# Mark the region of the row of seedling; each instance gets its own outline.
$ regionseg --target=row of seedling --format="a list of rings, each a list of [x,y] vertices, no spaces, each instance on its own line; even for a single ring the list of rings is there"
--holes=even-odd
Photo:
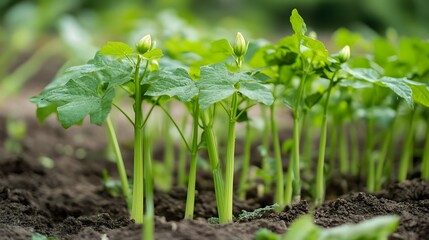
[[[399,123],[406,122],[402,153],[398,178],[404,181],[411,165],[415,123],[421,120],[429,105],[428,84],[423,82],[428,73],[429,65],[418,60],[428,53],[428,42],[414,39],[401,41],[401,49],[397,50],[386,42],[378,42],[372,55],[360,55],[350,58],[350,47],[345,45],[339,53],[329,54],[324,45],[312,34],[307,34],[307,28],[297,10],[293,10],[290,19],[294,33],[273,44],[261,40],[250,44],[239,32],[231,45],[225,38],[208,44],[204,42],[195,43],[194,52],[157,48],[149,35],[145,36],[133,47],[121,42],[109,42],[87,64],[71,67],[62,72],[42,93],[30,100],[38,106],[37,115],[41,121],[54,112],[64,128],[79,124],[89,115],[91,124],[107,125],[110,143],[115,153],[123,194],[128,201],[132,218],[137,223],[144,223],[145,239],[152,239],[154,211],[153,193],[152,146],[154,137],[149,130],[149,125],[158,123],[149,120],[155,108],[160,109],[178,131],[184,149],[190,154],[189,169],[185,175],[186,153],[182,157],[179,171],[181,184],[187,181],[188,188],[185,218],[193,219],[197,165],[201,149],[207,152],[209,168],[212,175],[220,224],[233,222],[233,197],[235,193],[243,200],[249,187],[250,151],[252,146],[250,109],[258,107],[263,124],[261,153],[263,158],[259,173],[265,183],[262,192],[271,189],[279,209],[301,199],[301,172],[312,172],[314,179],[314,200],[317,205],[325,200],[326,171],[337,163],[342,173],[365,176],[369,192],[378,190],[386,176],[386,166],[393,168],[393,163],[387,161]],[[120,111],[134,128],[134,163],[133,190],[129,189],[128,181],[113,123],[109,115],[112,109]],[[292,139],[284,143],[280,141],[278,112],[289,108],[292,115]],[[243,124],[245,142],[243,162],[236,164],[236,130],[238,124]],[[122,108],[117,93],[126,93],[133,101],[133,116]],[[425,178],[429,177],[429,144],[427,139],[421,173]],[[337,38],[350,45],[359,47],[354,35],[344,32]],[[319,144],[317,160],[313,163],[310,151],[313,140],[318,140]],[[175,160],[171,135],[167,134],[165,141],[170,158]],[[237,164],[242,168],[238,189],[232,189]],[[171,114],[172,106],[184,105],[186,110],[181,117]],[[413,49],[416,44],[415,56],[408,56],[402,48]],[[220,135],[225,137],[225,155],[219,143]],[[335,129],[337,138],[330,136],[330,145],[327,144],[328,135]],[[169,159],[167,167],[171,171],[173,163]],[[364,152],[357,146],[364,141]],[[306,147],[301,147],[300,142],[307,142]],[[412,61],[420,64],[418,70]],[[306,137],[301,141],[303,129]],[[190,120],[191,127],[184,124]],[[339,159],[338,163],[330,159]]]

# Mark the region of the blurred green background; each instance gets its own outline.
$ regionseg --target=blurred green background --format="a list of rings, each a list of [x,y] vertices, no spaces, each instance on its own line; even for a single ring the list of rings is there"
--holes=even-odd
[[[205,39],[213,40],[223,38],[232,39],[237,31],[241,31],[250,39],[264,38],[274,42],[291,32],[289,17],[292,9],[297,8],[305,20],[309,29],[317,32],[322,41],[329,43],[331,35],[336,29],[343,27],[359,32],[368,38],[384,34],[388,28],[395,29],[398,34],[425,38],[429,37],[429,1],[424,0],[260,0],[145,0],[90,0],[0,0],[0,92],[8,92],[0,97],[0,101],[20,90],[24,83],[40,70],[42,64],[52,58],[56,59],[56,65],[52,66],[54,73],[65,61],[83,62],[92,57],[98,48],[108,41],[123,41],[132,44],[146,34],[151,33],[160,45],[173,36],[179,36],[191,41]]]

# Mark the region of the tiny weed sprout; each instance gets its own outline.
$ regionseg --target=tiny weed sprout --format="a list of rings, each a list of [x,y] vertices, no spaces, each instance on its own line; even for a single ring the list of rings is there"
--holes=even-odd
[[[107,191],[116,196],[122,194],[127,202],[131,217],[137,224],[143,224],[143,239],[154,239],[154,186],[167,191],[175,184],[187,188],[185,219],[194,219],[198,161],[205,163],[212,176],[218,217],[212,219],[221,224],[255,219],[272,210],[282,211],[285,206],[301,201],[301,193],[319,205],[325,201],[326,181],[333,176],[333,170],[337,165],[340,173],[365,179],[367,192],[379,191],[384,183],[394,179],[405,181],[414,164],[413,159],[418,126],[426,125],[423,150],[419,151],[422,160],[420,166],[422,178],[429,180],[429,86],[427,79],[429,64],[420,54],[423,48],[429,54],[428,41],[404,38],[399,43],[380,39],[368,42],[343,29],[336,32],[337,52],[330,53],[314,32],[309,34],[304,20],[295,8],[289,18],[293,34],[280,39],[277,43],[249,41],[239,31],[235,36],[235,41],[220,39],[209,44],[173,38],[165,41],[164,50],[158,49],[151,35],[144,36],[133,47],[121,42],[107,42],[88,63],[65,69],[37,96],[30,99],[37,107],[37,117],[42,122],[51,114],[56,114],[58,120],[64,128],[80,125],[88,115],[90,123],[106,127],[109,144],[116,162],[120,181],[114,180],[104,170],[103,182]],[[325,229],[314,225],[312,217],[304,216],[293,223],[284,236],[279,236],[263,229],[256,234],[256,239],[386,239],[396,228],[399,218],[391,216],[380,217],[357,224]],[[131,190],[111,113],[114,108],[133,126],[133,179]],[[233,215],[233,195],[245,201],[247,191],[255,187],[258,195],[273,194],[273,205],[250,212],[244,212],[235,219]],[[152,128],[162,127],[164,158],[163,163],[153,162],[152,153],[155,137]],[[290,123],[279,118],[279,112],[286,109],[292,115],[290,139],[280,139],[281,123]],[[251,152],[256,138],[260,138],[261,166],[251,166]],[[8,125],[8,133],[12,140],[21,140],[21,125]],[[398,164],[393,153],[398,136],[403,136],[401,153]],[[122,105],[123,94],[131,98],[133,115],[129,115]],[[243,157],[238,158],[236,148],[237,136],[244,138]],[[256,118],[249,110],[256,106],[259,111],[261,126],[253,128]],[[150,121],[155,108],[163,115],[162,121]],[[237,166],[241,166],[238,185],[233,185]],[[181,143],[176,145],[173,135],[170,131],[173,126]],[[183,107],[182,115],[172,114],[177,105]],[[203,148],[207,153],[207,162],[198,154]],[[367,50],[361,55],[359,46],[366,46]],[[177,181],[173,178],[177,159]],[[312,148],[317,139],[318,152]],[[399,166],[397,173],[392,174],[395,165]],[[158,185],[158,178],[163,178],[163,183]],[[176,156],[176,146],[181,153]]]

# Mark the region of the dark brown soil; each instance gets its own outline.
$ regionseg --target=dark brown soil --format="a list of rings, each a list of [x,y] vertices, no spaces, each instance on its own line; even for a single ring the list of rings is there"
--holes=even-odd
[[[103,153],[105,143],[103,129],[92,126],[74,127],[65,131],[55,122],[48,122],[43,128],[34,120],[27,120],[29,132],[27,137],[23,142],[23,154],[7,154],[0,144],[0,239],[30,239],[34,232],[61,239],[99,239],[105,234],[110,240],[119,239],[141,239],[141,226],[136,225],[130,220],[124,199],[112,197],[102,186],[102,170],[107,169],[111,175],[115,176],[115,164],[106,160]],[[191,221],[182,220],[185,206],[186,190],[182,188],[175,188],[167,193],[157,191],[155,196],[156,214],[156,239],[253,239],[255,231],[261,228],[266,228],[277,233],[284,233],[291,222],[299,216],[308,213],[314,214],[316,223],[325,227],[331,227],[346,223],[355,223],[380,215],[395,214],[401,216],[400,226],[390,239],[429,239],[429,183],[417,179],[399,184],[392,184],[378,194],[370,194],[362,192],[352,193],[326,203],[315,210],[305,200],[291,207],[287,207],[280,213],[268,211],[258,218],[246,220],[224,225],[208,224],[207,219],[216,215],[215,198],[210,186],[202,182],[198,184],[198,192],[196,197],[195,220]],[[266,206],[268,197],[263,199],[251,199],[246,202],[235,201],[234,212],[236,216],[243,210],[249,211]],[[53,169],[43,167],[38,160],[40,156],[47,156],[55,160]],[[4,117],[0,117],[0,143],[5,139]],[[76,155],[78,149],[86,153],[80,160]],[[344,193],[342,189],[327,189],[333,192],[337,191]],[[337,188],[333,183],[331,188]]]

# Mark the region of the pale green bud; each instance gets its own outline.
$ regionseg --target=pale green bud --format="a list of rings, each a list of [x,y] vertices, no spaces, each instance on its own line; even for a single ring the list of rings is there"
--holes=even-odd
[[[156,60],[151,60],[150,65],[150,70],[153,71],[159,70],[159,62]]]
[[[350,57],[350,48],[347,44],[339,53],[339,61],[342,63],[346,62]]]
[[[243,36],[240,32],[237,32],[236,38],[235,42],[233,46],[234,55],[237,57],[242,57],[246,54],[248,46],[248,42],[246,42]]]
[[[150,34],[147,35],[140,39],[140,41],[136,44],[136,48],[138,53],[143,54],[147,52],[152,49],[152,42]]]
[[[308,34],[310,38],[315,39],[319,38],[318,37],[316,32],[312,31],[310,32],[308,33],[310,34]]]

